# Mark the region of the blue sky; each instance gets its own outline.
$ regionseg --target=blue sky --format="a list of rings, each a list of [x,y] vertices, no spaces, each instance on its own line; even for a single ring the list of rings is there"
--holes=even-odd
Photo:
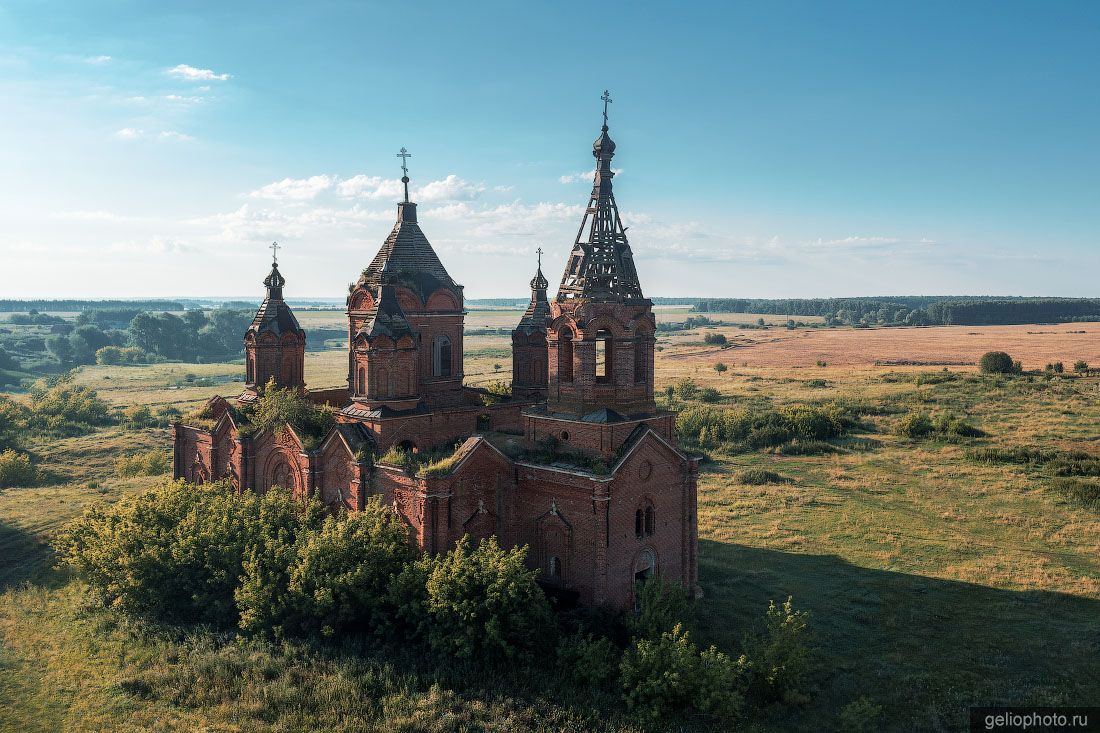
[[[538,245],[552,283],[559,277],[590,189],[591,143],[599,131],[602,89],[611,89],[611,133],[618,144],[616,190],[646,294],[767,297],[968,293],[1100,296],[1100,94],[1100,5],[1088,2],[473,3],[268,3],[0,2],[0,296],[107,297],[255,294],[266,271],[269,241],[278,238],[290,296],[342,296],[392,227],[400,170],[396,150],[406,145],[422,226],[468,298],[524,295]]]

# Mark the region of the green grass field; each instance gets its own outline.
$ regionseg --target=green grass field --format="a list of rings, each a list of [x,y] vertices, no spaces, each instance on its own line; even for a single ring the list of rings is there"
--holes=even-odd
[[[1100,511],[1073,504],[1052,489],[1052,479],[1041,467],[978,463],[965,456],[969,446],[1019,446],[1082,450],[1100,456],[1100,378],[991,378],[964,369],[945,382],[929,369],[740,367],[738,357],[722,375],[697,358],[699,331],[661,335],[657,364],[658,390],[685,377],[721,390],[724,406],[861,401],[874,407],[840,453],[789,457],[760,451],[709,456],[700,483],[700,636],[733,650],[770,599],[787,598],[811,612],[821,659],[814,697],[804,706],[767,711],[749,722],[758,730],[830,730],[840,708],[862,696],[884,707],[885,730],[962,730],[968,705],[997,703],[1096,704],[1100,697]],[[310,724],[340,730],[624,730],[624,722],[537,695],[433,691],[373,664],[314,658],[305,652],[224,644],[201,634],[183,638],[158,633],[93,607],[79,584],[54,569],[46,541],[64,522],[92,502],[108,501],[151,484],[155,477],[117,479],[112,462],[120,453],[169,444],[165,428],[130,432],[113,427],[75,438],[30,441],[53,478],[44,487],[0,489],[0,731],[196,730],[294,730]],[[112,404],[176,404],[187,410],[213,394],[236,394],[241,366],[163,364],[144,367],[84,367],[78,377]],[[909,410],[963,415],[988,435],[961,443],[910,440],[893,435],[896,422]],[[507,336],[467,336],[467,383],[510,377]],[[342,384],[347,357],[341,350],[307,354],[307,379],[315,388]],[[758,486],[739,483],[741,471],[765,467],[791,482]],[[515,311],[484,312],[477,325],[495,328],[496,319],[514,321]]]

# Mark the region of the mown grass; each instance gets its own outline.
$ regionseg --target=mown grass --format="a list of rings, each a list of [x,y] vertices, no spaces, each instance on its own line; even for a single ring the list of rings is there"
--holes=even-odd
[[[886,730],[963,729],[968,705],[999,703],[1087,704],[1100,698],[1100,511],[1082,504],[1095,478],[1056,475],[1060,457],[1090,464],[1100,424],[1096,377],[990,377],[963,370],[822,367],[767,369],[740,366],[737,356],[721,356],[731,367],[725,374],[679,355],[694,352],[698,334],[659,336],[658,391],[686,377],[722,393],[721,407],[781,409],[789,405],[834,404],[856,418],[847,435],[827,442],[836,451],[802,456],[762,450],[710,453],[699,484],[700,581],[704,594],[698,610],[699,640],[734,649],[769,600],[791,596],[811,612],[822,659],[816,693],[806,706],[766,712],[746,725],[757,730],[829,729],[842,707],[863,695],[883,707]],[[212,636],[153,633],[90,606],[80,586],[54,570],[46,539],[91,501],[110,501],[157,479],[117,477],[116,456],[168,445],[166,429],[131,432],[115,427],[72,438],[30,443],[51,478],[47,486],[0,490],[0,730],[287,730],[319,726],[336,730],[630,730],[629,721],[603,717],[586,702],[543,696],[469,670],[488,692],[452,676],[433,689],[430,679],[377,656],[342,662],[340,652],[227,644]],[[114,404],[177,402],[185,410],[213,393],[233,394],[234,384],[163,391],[176,367],[202,375],[239,373],[237,365],[161,365],[86,371],[80,376]],[[912,412],[957,415],[987,434],[963,441],[906,439],[896,434],[899,421]],[[307,378],[316,386],[339,384],[347,364],[341,351],[307,355]],[[977,451],[990,450],[1042,454],[1041,461],[976,460]],[[467,361],[467,382],[493,378],[491,357]],[[472,349],[504,348],[507,337],[472,337],[465,344]],[[782,477],[781,483],[746,483],[740,479],[753,471]]]

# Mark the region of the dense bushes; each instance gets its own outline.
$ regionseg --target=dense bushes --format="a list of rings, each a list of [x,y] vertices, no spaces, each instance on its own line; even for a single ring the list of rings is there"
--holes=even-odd
[[[110,607],[175,623],[199,622],[280,636],[356,630],[386,634],[400,628],[413,638],[424,637],[431,648],[453,658],[506,661],[526,656],[543,642],[553,644],[553,621],[546,597],[534,582],[535,573],[524,566],[525,549],[502,550],[493,538],[472,548],[467,539],[445,555],[414,560],[404,524],[376,500],[362,511],[346,517],[325,516],[317,502],[300,504],[283,492],[235,495],[223,481],[201,486],[168,481],[156,490],[122,499],[112,507],[94,507],[68,526],[55,541],[59,558],[84,577]]]
[[[1088,508],[1100,509],[1100,484],[1075,478],[1058,478],[1053,481],[1053,488],[1066,498],[1075,503]]]
[[[810,643],[809,615],[805,612],[794,609],[792,600],[789,596],[782,606],[770,601],[763,629],[746,637],[744,644],[745,653],[752,663],[747,687],[750,695],[761,702],[768,702],[782,700],[788,702],[802,702],[808,698],[810,676],[816,664]]]
[[[728,341],[726,336],[720,333],[712,332],[704,335],[704,343],[710,345],[716,345],[723,346],[727,345]]]
[[[120,456],[116,460],[116,473],[121,477],[146,476],[157,475],[167,473],[169,469],[170,461],[168,453],[162,450],[155,449],[144,452]]]
[[[247,435],[265,429],[281,430],[285,425],[291,425],[298,433],[306,448],[313,448],[328,432],[335,421],[335,410],[327,406],[319,406],[306,399],[298,390],[291,388],[277,388],[273,379],[268,382],[260,399],[242,413],[243,421],[248,424],[240,427]]]
[[[778,484],[791,483],[790,479],[786,478],[775,472],[762,469],[750,469],[741,473],[738,477],[739,482],[746,485],[755,485]]]
[[[1021,371],[1018,364],[1005,352],[1001,351],[992,351],[984,354],[979,361],[979,368],[982,373],[995,374],[1013,374]]]
[[[638,638],[623,654],[620,671],[624,691],[623,698],[628,708],[654,724],[666,718],[671,712],[694,709],[704,713],[711,713],[730,723],[738,716],[744,703],[742,692],[748,660],[744,657],[735,661],[714,647],[700,652],[681,625],[677,624],[674,628],[661,634],[658,639]]]
[[[0,488],[15,486],[32,486],[36,483],[38,476],[37,469],[27,454],[18,452],[9,448],[0,453]]]
[[[95,391],[87,387],[74,384],[70,374],[50,380],[37,380],[30,390],[30,406],[25,418],[25,426],[28,430],[58,435],[74,435],[89,431],[92,427],[110,424],[112,420],[108,404],[100,399]]]
[[[951,441],[984,436],[984,432],[961,418],[949,413],[945,413],[932,417],[922,412],[911,412],[903,417],[899,422],[896,428],[896,433],[901,436],[912,439],[934,438],[941,440]]]
[[[708,448],[723,446],[731,447],[763,448],[777,446],[796,439],[820,441],[838,437],[846,433],[846,425],[839,410],[831,406],[804,405],[778,408],[759,408],[731,410],[705,406],[692,406],[680,412],[677,419],[677,430],[681,440],[690,445]]]

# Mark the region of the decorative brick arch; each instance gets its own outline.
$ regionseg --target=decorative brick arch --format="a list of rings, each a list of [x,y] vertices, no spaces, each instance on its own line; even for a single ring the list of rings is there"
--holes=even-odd
[[[565,584],[569,582],[572,573],[574,541],[573,525],[557,510],[556,504],[552,501],[550,511],[541,516],[537,521],[538,533],[538,560],[541,576],[545,581]]]

